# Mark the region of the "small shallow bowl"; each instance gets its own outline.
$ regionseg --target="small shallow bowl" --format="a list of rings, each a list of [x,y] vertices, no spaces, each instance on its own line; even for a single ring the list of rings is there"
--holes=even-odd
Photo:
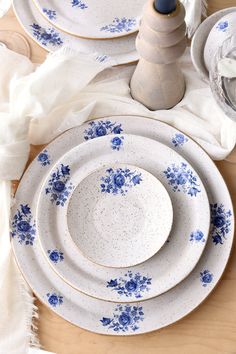
[[[142,263],[157,253],[166,241],[171,230],[173,218],[172,204],[168,193],[160,181],[148,172],[135,166],[118,164],[103,168],[94,172],[81,181],[73,193],[68,206],[67,215],[68,229],[73,240],[81,252],[94,263],[109,267],[127,267]]]
[[[221,10],[215,13],[209,17],[204,21],[202,23],[197,30],[193,38],[191,46],[191,58],[196,70],[200,75],[203,80],[208,82],[209,80],[209,73],[204,61],[204,50],[207,39],[209,34],[213,27],[221,18],[230,13],[236,11],[236,7],[232,7],[230,8]],[[219,45],[218,42],[217,45]]]
[[[215,23],[210,32],[206,41],[204,49],[204,60],[206,68],[210,71],[212,60],[217,51],[219,47],[221,47],[224,41],[231,36],[236,33],[236,11],[229,13],[221,18]]]

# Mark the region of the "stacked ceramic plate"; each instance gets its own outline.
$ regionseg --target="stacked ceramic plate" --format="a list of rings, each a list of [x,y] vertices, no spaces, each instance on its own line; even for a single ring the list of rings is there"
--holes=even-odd
[[[195,309],[211,292],[221,277],[229,257],[233,240],[234,224],[232,204],[227,188],[215,165],[204,151],[188,137],[171,127],[160,122],[141,117],[120,117],[116,116],[89,122],[66,132],[46,147],[33,161],[21,180],[12,212],[11,233],[13,247],[17,262],[25,278],[39,299],[62,317],[83,328],[99,333],[115,335],[130,335],[152,331],[177,321]]]
[[[62,1],[50,0],[13,0],[13,5],[15,13],[19,21],[27,33],[31,37],[41,46],[49,51],[54,51],[65,45],[85,53],[95,53],[100,60],[104,61],[106,57],[111,57],[117,65],[132,62],[138,60],[138,54],[135,47],[135,41],[145,0],[122,0],[118,2],[114,0],[108,2],[104,0],[95,1],[91,0],[66,0]]]

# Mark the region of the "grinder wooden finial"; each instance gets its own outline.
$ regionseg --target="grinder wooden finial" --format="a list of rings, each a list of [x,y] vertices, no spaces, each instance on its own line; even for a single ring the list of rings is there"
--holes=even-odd
[[[136,40],[136,46],[141,58],[138,63],[130,83],[132,97],[143,104],[147,107],[152,110],[168,109],[176,105],[183,97],[185,90],[185,80],[177,62],[184,52],[187,44],[185,35],[186,31],[186,26],[184,21],[185,15],[185,10],[182,4],[178,2],[175,10],[169,14],[162,14],[156,11],[154,4],[154,0],[150,0],[145,7],[139,33]]]

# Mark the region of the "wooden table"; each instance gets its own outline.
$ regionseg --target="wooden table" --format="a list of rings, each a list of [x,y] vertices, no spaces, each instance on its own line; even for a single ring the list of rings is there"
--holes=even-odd
[[[236,251],[235,246],[232,255],[223,278],[220,283],[206,301],[192,313],[180,321],[168,327],[152,333],[143,335],[128,337],[113,337],[94,334],[79,328],[71,324],[59,317],[38,301],[39,315],[40,318],[38,323],[40,340],[42,345],[46,350],[55,352],[59,354],[163,354],[236,354]],[[224,161],[216,163],[225,179],[230,191],[235,207],[236,205],[236,165]],[[12,11],[10,11],[4,18],[0,20],[0,29],[14,30],[23,33],[24,32],[19,25]],[[222,8],[232,6],[236,6],[236,0],[208,0],[210,14]],[[36,44],[28,37],[32,51],[32,60],[35,62],[42,62],[46,56],[46,52]],[[31,159],[39,152],[42,147],[32,147],[31,152]]]

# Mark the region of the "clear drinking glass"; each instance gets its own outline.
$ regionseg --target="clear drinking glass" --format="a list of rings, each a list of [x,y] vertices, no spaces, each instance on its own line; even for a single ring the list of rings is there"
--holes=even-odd
[[[215,99],[221,108],[230,119],[236,122],[236,76],[230,78],[223,76],[219,71],[218,63],[221,59],[225,58],[229,58],[235,61],[234,65],[236,66],[236,35],[227,38],[219,48],[211,62],[210,71],[210,85]],[[236,146],[231,154],[225,159],[229,162],[236,163]]]

